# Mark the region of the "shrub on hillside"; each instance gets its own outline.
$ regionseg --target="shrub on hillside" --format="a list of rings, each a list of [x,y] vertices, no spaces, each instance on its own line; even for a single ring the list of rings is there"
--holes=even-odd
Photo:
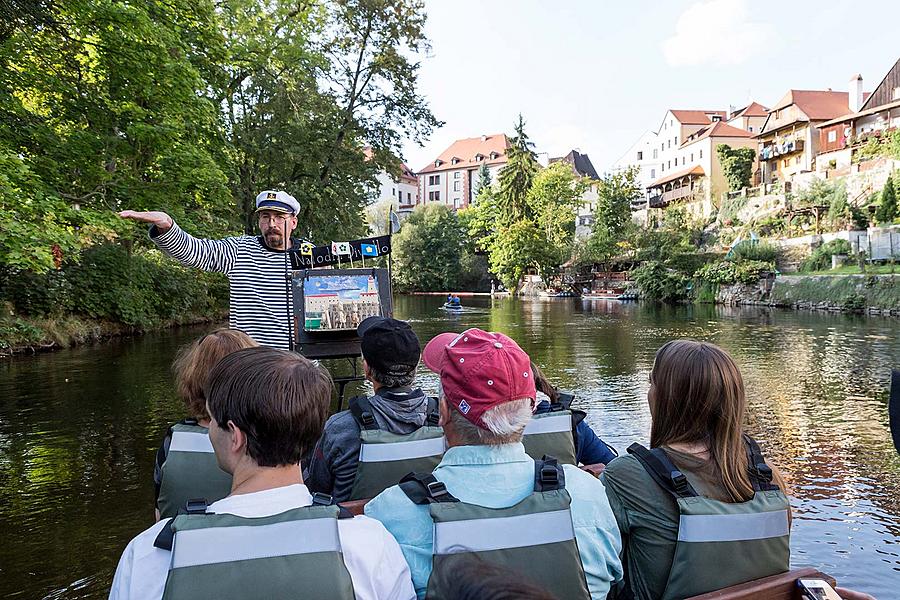
[[[822,245],[811,253],[809,257],[802,262],[800,266],[800,271],[807,272],[825,270],[831,268],[831,256],[835,254],[840,254],[849,255],[852,250],[848,240],[836,239]]]
[[[631,276],[640,290],[642,297],[647,300],[670,303],[675,303],[685,300],[688,294],[688,278],[676,271],[667,268],[661,263],[657,261],[648,261],[631,272]]]
[[[778,249],[773,245],[767,242],[762,242],[754,243],[745,241],[734,247],[730,257],[731,260],[738,262],[747,260],[752,261],[760,261],[770,263],[774,263],[778,256]]]
[[[735,283],[754,284],[765,274],[774,270],[772,261],[745,260],[740,262],[724,261],[705,265],[696,271],[695,277],[709,283],[721,285],[730,285]]]

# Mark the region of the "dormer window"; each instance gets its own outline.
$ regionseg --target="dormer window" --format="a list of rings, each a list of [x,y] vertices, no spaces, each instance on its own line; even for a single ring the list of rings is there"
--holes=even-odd
[[[451,160],[451,164],[454,165],[455,165],[460,162],[460,159],[456,157],[453,157]]]
[[[436,159],[434,165],[436,167],[441,167],[439,166],[444,163],[440,159]]]
[[[483,154],[479,153],[475,155],[475,161],[478,162],[483,161],[485,157],[484,156]]]
[[[499,156],[497,152],[493,151],[490,154],[490,158],[491,160],[495,160]]]
[[[719,122],[722,121],[722,116],[720,115],[712,115],[711,121],[715,123],[715,122]]]

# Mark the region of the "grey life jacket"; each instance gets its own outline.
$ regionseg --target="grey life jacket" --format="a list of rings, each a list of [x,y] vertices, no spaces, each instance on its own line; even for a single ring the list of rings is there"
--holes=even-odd
[[[160,490],[157,503],[161,518],[174,517],[179,511],[184,509],[188,500],[200,498],[213,502],[223,498],[230,493],[232,477],[218,467],[208,433],[208,429],[197,424],[197,420],[188,419],[170,427],[170,441],[165,461],[161,467],[161,475]]]
[[[701,497],[660,447],[648,450],[639,444],[633,444],[627,449],[642,465],[650,476],[675,499],[679,512],[679,526],[675,552],[663,599],[672,599],[689,597],[788,571],[790,559],[789,538],[789,503],[785,493],[774,484],[771,469],[766,463],[756,442],[746,435],[750,481],[755,492],[753,498],[745,502],[731,503]],[[632,593],[626,581],[624,597],[630,598]]]
[[[438,426],[439,418],[438,401],[429,397],[425,425],[409,434],[397,434],[380,429],[368,398],[361,396],[350,399],[349,408],[360,429],[360,450],[356,474],[349,500],[369,499],[376,496],[387,488],[400,482],[402,477],[412,472],[430,472],[439,464],[445,449],[443,429]]]
[[[413,473],[404,478],[399,486],[414,503],[428,506],[433,522],[432,571],[428,583],[426,597],[430,600],[440,600],[447,597],[444,582],[454,574],[446,571],[448,562],[463,554],[473,555],[478,559],[509,569],[536,583],[562,600],[582,600],[590,597],[575,537],[570,507],[571,499],[565,488],[564,470],[552,456],[535,462],[535,484],[533,493],[509,508],[489,508],[462,502],[450,494],[444,485],[431,474]]]
[[[162,530],[155,542],[156,547],[171,551],[171,559],[162,600],[235,600],[249,598],[324,598],[338,600],[355,600],[351,578],[343,559],[337,519],[353,516],[331,503],[331,496],[315,493],[313,506],[295,508],[273,516],[248,518],[227,514],[206,513],[206,502],[194,501],[188,504],[188,513],[177,516]]]
[[[560,394],[560,402],[551,403],[549,411],[534,414],[525,429],[522,441],[528,454],[535,460],[539,460],[544,456],[553,456],[562,464],[577,465],[577,443],[576,430],[577,426],[586,416],[584,412],[571,409],[570,405],[573,398],[572,394]]]

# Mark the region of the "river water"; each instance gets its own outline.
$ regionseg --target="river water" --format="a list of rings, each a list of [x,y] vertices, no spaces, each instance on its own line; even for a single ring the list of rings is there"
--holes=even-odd
[[[587,411],[590,424],[607,441],[622,450],[635,440],[647,444],[649,423],[646,395],[654,351],[669,338],[688,337],[715,342],[730,351],[742,369],[751,405],[750,430],[789,479],[793,498],[792,558],[795,566],[811,565],[881,599],[896,598],[900,575],[900,460],[891,445],[886,411],[890,368],[900,366],[900,320],[813,314],[755,308],[663,307],[597,300],[557,299],[550,301],[467,299],[461,316],[446,316],[437,297],[401,297],[396,299],[395,316],[410,320],[423,341],[440,332],[476,326],[505,333],[516,339],[557,385],[577,392],[577,406]],[[174,395],[169,366],[177,348],[210,328],[183,329],[0,363],[0,569],[0,598],[104,598],[121,552],[129,539],[153,522],[152,460],[165,428],[182,417],[180,404]],[[436,390],[436,377],[422,369],[419,382],[428,392]],[[333,370],[346,374],[347,364],[337,363]]]

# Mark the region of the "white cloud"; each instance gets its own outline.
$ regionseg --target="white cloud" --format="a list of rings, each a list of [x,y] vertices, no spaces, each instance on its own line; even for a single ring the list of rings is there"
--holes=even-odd
[[[778,41],[774,26],[768,23],[753,22],[746,0],[708,0],[694,3],[678,18],[674,35],[662,42],[661,47],[667,63],[673,66],[689,66],[712,65],[724,66],[741,64],[754,57],[771,51]]]

